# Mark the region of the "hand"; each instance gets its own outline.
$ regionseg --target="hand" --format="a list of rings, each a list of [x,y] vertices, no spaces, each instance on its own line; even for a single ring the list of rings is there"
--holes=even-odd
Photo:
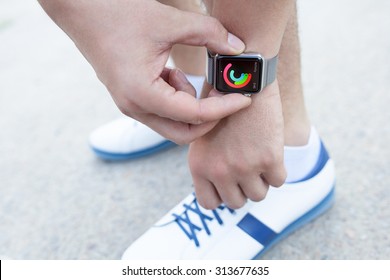
[[[119,109],[125,114],[142,122],[169,139],[179,143],[188,143],[212,129],[219,120],[250,105],[251,99],[238,95],[228,95],[197,100],[194,95],[176,88],[162,75],[172,46],[177,43],[200,46],[205,46],[214,52],[233,55],[241,53],[245,47],[242,41],[228,32],[216,19],[208,16],[183,11],[161,4],[156,1],[126,0],[98,0],[94,1],[80,0],[76,1],[62,0],[39,0],[41,4],[58,25],[68,34],[93,67],[99,78],[107,87]]]
[[[222,203],[233,209],[242,207],[248,199],[255,201],[260,201],[265,197],[270,185],[277,187],[285,182],[286,174],[283,163],[283,152],[284,148],[282,107],[277,82],[274,82],[262,92],[252,96],[254,100],[250,107],[220,121],[212,131],[191,143],[188,158],[189,164],[193,179],[196,194],[199,204],[208,209],[214,209]]]

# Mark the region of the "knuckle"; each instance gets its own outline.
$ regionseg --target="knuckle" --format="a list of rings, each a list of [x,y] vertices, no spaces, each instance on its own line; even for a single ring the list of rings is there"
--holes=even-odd
[[[203,107],[202,102],[196,101],[198,102],[198,106],[196,108],[193,113],[193,118],[192,123],[197,125],[201,124],[205,122],[204,117],[204,105]]]
[[[287,178],[287,175],[285,171],[284,173],[279,175],[275,180],[275,182],[273,182],[272,186],[275,187],[281,187],[285,182]]]
[[[208,210],[212,210],[218,207],[220,203],[218,200],[219,199],[198,199],[198,203],[204,208]]]
[[[237,209],[242,208],[246,203],[246,199],[244,198],[240,198],[242,199],[236,199],[232,201],[226,202],[225,203],[229,208],[233,209]]]
[[[268,191],[268,189],[263,189],[263,188],[259,190],[250,194],[250,195],[247,197],[251,200],[255,202],[258,202],[264,200]]]
[[[130,98],[126,97],[124,97],[117,101],[118,100],[115,100],[118,108],[120,111],[122,113],[126,115],[131,117],[137,111],[137,107],[138,107]]]
[[[264,152],[262,156],[261,163],[262,161],[262,166],[267,169],[273,166],[278,162],[280,161],[279,157],[276,153],[272,151],[267,151],[269,152]]]
[[[172,137],[171,139],[167,138],[170,140],[180,146],[181,146],[191,143],[193,141],[192,138],[187,137],[183,136],[185,137]]]
[[[209,25],[212,32],[212,33],[217,35],[220,36],[222,35],[227,37],[227,32],[226,30],[220,22],[216,18],[212,17],[210,17]]]
[[[142,108],[139,104],[139,103],[135,101],[133,96],[127,93],[130,91],[123,89],[115,88],[117,89],[109,89],[109,91],[115,103],[120,111],[124,114],[128,116],[131,116],[138,113],[142,113]]]
[[[185,130],[167,130],[163,136],[169,140],[175,143],[180,146],[189,144],[195,140],[195,135],[189,131]]]
[[[180,146],[186,145],[187,144],[191,142],[189,136],[181,134],[175,133],[175,131],[167,131],[163,136],[167,139],[171,141]]]

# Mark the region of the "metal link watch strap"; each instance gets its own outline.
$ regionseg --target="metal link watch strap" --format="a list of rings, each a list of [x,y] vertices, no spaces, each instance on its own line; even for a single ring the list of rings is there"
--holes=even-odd
[[[214,85],[214,66],[215,68],[214,58],[208,50],[207,52],[207,68],[208,68],[206,73],[207,75],[207,82],[212,85]]]
[[[276,55],[276,56],[270,59],[265,59],[266,64],[265,67],[265,81],[264,86],[263,88],[267,86],[273,82],[276,78],[277,69],[278,55]]]

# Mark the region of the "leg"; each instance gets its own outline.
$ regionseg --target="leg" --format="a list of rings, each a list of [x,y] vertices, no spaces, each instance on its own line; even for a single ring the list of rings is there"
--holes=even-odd
[[[207,208],[216,208],[222,201],[232,208],[242,207],[248,198],[257,202],[264,198],[270,185],[279,186],[285,181],[285,171],[283,165],[283,147],[284,143],[283,128],[283,116],[278,84],[276,80],[260,93],[252,96],[252,102],[251,106],[221,121],[212,132],[191,144],[189,156],[190,168],[193,176],[196,193],[200,204]],[[244,1],[216,0],[206,3],[211,15],[217,18],[227,29],[245,42],[246,46],[245,52],[253,52],[262,54],[265,58],[271,58],[278,54],[286,27],[295,5],[295,0],[278,0],[272,1],[250,0]],[[203,94],[207,94],[210,89],[206,89]]]
[[[284,131],[285,145],[294,146],[305,145],[308,140],[310,132],[310,123],[307,114],[304,102],[301,78],[300,47],[298,33],[296,7],[295,7],[286,28],[279,53],[278,78],[282,103],[284,120]]]
[[[187,74],[201,76],[205,76],[205,60],[206,54],[204,48],[200,47],[196,47],[184,45],[176,45],[172,48],[171,55],[177,67]],[[159,0],[161,3],[172,6],[184,11],[188,11],[198,13],[205,13],[201,6],[200,0]]]
[[[250,202],[236,212],[229,211],[223,204],[213,211],[201,209],[198,205],[199,198],[191,194],[127,249],[122,258],[136,259],[252,259],[260,256],[280,239],[324,212],[331,206],[333,197],[334,173],[333,163],[323,146],[319,146],[320,152],[314,150],[312,143],[319,143],[319,137],[310,132],[310,125],[304,106],[300,76],[300,61],[295,10],[292,4],[291,15],[285,22],[286,29],[283,35],[279,52],[280,58],[278,78],[280,89],[280,99],[277,83],[254,98],[250,109],[238,113],[222,121],[220,125],[208,135],[190,145],[190,154],[197,161],[201,155],[200,165],[211,171],[217,170],[222,180],[235,173],[237,165],[245,173],[243,156],[249,146],[250,154],[255,154],[254,158],[244,157],[250,164],[267,155],[259,152],[252,144],[266,140],[260,136],[270,120],[267,114],[274,118],[282,119],[282,126],[278,123],[278,129],[283,130],[284,117],[284,138],[281,142],[291,147],[285,147],[284,159],[289,173],[292,169],[293,176],[289,176],[290,181],[279,189],[270,188],[266,198],[258,203]],[[265,8],[256,9],[258,3],[273,3],[281,1],[222,1],[207,2],[212,14],[218,3],[223,4],[232,13],[225,18],[222,11],[218,15],[229,24],[229,20],[234,20],[234,13],[255,13],[252,19],[258,23],[249,22],[247,26],[242,23],[230,23],[235,30],[229,30],[245,40],[250,51],[267,52],[267,45],[252,43],[263,36],[256,31],[267,29],[259,27],[259,14]],[[315,158],[306,173],[302,171],[302,162],[309,166],[307,158]],[[232,169],[225,172],[223,164],[233,162]],[[262,188],[260,181],[255,182],[255,188]],[[276,113],[273,109],[279,106],[284,108]],[[223,186],[232,190],[233,185],[228,183]],[[234,118],[241,116],[245,117],[237,122]],[[239,6],[250,7],[242,11]],[[234,139],[229,143],[225,143],[225,139]],[[245,14],[243,18],[250,19],[250,15]],[[245,27],[252,27],[246,34]],[[208,86],[203,92],[211,90]],[[232,227],[226,230],[226,224]],[[267,112],[266,117],[261,112]]]
[[[301,78],[300,47],[298,32],[296,7],[295,6],[286,28],[283,38],[279,54],[280,58],[278,68],[278,79],[283,110],[284,124],[284,163],[288,174],[287,181],[296,181],[305,177],[313,168],[317,162],[321,148],[321,141],[316,131],[311,128],[309,119],[305,108]]]
[[[259,52],[267,57],[271,57],[279,51],[283,35],[288,21],[292,13],[295,1],[291,0],[264,1],[258,0],[235,1],[229,0],[216,0],[212,1],[209,0],[205,1],[207,9],[211,15],[217,18],[229,31],[238,36],[246,43],[246,48],[245,52]]]
[[[205,69],[206,53],[204,48],[196,47],[181,45],[175,45],[172,49],[171,54],[176,66],[180,69],[185,73],[190,75],[201,76],[205,76]]]
[[[320,149],[320,141],[315,131],[311,133],[310,123],[305,109],[302,91],[300,68],[300,48],[297,30],[297,21],[295,1],[275,1],[271,3],[266,1],[247,1],[240,7],[236,7],[231,2],[216,0],[207,2],[207,6],[212,15],[216,16],[230,31],[243,39],[247,46],[246,52],[259,52],[268,58],[279,52],[278,81],[283,110],[279,112],[280,101],[276,97],[279,93],[276,83],[257,96],[252,96],[253,102],[251,108],[246,109],[229,118],[230,128],[224,123],[220,128],[223,133],[214,131],[214,135],[226,133],[215,147],[219,155],[233,152],[221,151],[222,143],[228,139],[234,139],[233,135],[236,130],[240,135],[250,135],[258,140],[258,146],[253,145],[251,149],[261,160],[249,156],[240,163],[240,168],[246,165],[248,169],[254,166],[249,167],[248,161],[254,162],[269,161],[266,157],[271,155],[271,161],[280,155],[280,138],[286,147],[285,151],[284,162],[288,175],[288,180],[298,180],[310,172],[317,160]],[[212,136],[201,144],[194,144],[195,150],[190,156],[190,162],[195,182],[200,194],[199,201],[214,205],[224,200],[225,194],[215,186],[214,180],[203,180],[207,177],[215,178],[215,174],[210,175],[201,162],[205,161],[197,150],[201,146],[211,146]],[[264,187],[267,183],[276,186],[271,180],[282,174],[274,165],[268,171],[262,172],[262,177],[271,174],[270,179],[265,178]],[[240,157],[237,155],[226,169],[231,175]],[[242,136],[236,141],[243,141],[242,146],[249,147],[254,138],[245,140]],[[240,204],[244,203],[246,194],[243,189],[244,196],[236,193],[240,198]],[[243,122],[248,129],[245,131],[240,131]],[[241,15],[240,19],[234,18],[235,13]],[[221,197],[210,202],[211,197]],[[279,123],[283,118],[284,129]],[[248,120],[259,125],[247,124]],[[260,166],[255,166],[256,170],[262,170]],[[222,161],[226,163],[229,159],[223,158]],[[300,164],[296,164],[298,155]],[[300,146],[298,151],[293,146]],[[255,185],[253,179],[249,184]],[[250,191],[246,190],[250,195],[254,196]],[[207,154],[214,154],[211,150]],[[226,185],[225,181],[219,185]],[[210,88],[204,89],[207,93]],[[219,192],[213,191],[215,187]],[[267,149],[268,143],[272,143]],[[239,183],[242,189],[243,183]],[[203,192],[207,193],[202,197]],[[247,9],[248,5],[252,9]]]
[[[300,47],[297,26],[297,22],[296,7],[295,7],[287,24],[286,30],[283,37],[279,54],[278,78],[282,101],[285,124],[285,144],[293,146],[303,144],[307,140],[310,129],[310,124],[305,110],[302,91],[300,61]],[[180,45],[176,45],[172,51],[172,56],[177,66],[186,73],[194,75],[204,75],[204,71],[205,67],[204,62],[205,53],[203,48]],[[203,10],[199,1],[161,0],[159,2],[187,11],[202,13]],[[208,10],[212,10],[211,1],[207,1]],[[299,134],[303,139],[296,139]]]
[[[304,145],[307,141],[310,131],[310,123],[305,108],[301,80],[300,49],[297,24],[297,14],[295,5],[290,11],[290,15],[285,17],[288,19],[284,33],[279,30],[279,34],[283,34],[279,51],[278,78],[279,86],[283,109],[284,125],[284,131],[285,145],[293,146],[300,145]],[[254,27],[248,29],[251,34],[260,39],[259,33],[266,33],[257,27],[261,25],[255,14],[253,20]],[[221,11],[215,11],[221,4],[217,1],[207,1],[206,3],[209,11],[213,14],[218,16]],[[228,25],[231,14],[219,16],[223,20],[225,17]],[[248,45],[248,41],[244,38],[251,35],[240,32],[240,35]],[[261,47],[266,39],[260,40],[257,48]],[[239,29],[233,20],[231,24],[234,29]],[[280,38],[276,38],[272,41],[279,42]],[[249,38],[249,42],[256,40]],[[223,7],[221,12],[226,13]],[[281,29],[285,23],[284,21],[281,25]],[[246,21],[244,26],[247,28]],[[268,28],[268,24],[264,25]],[[266,48],[266,45],[261,48]]]

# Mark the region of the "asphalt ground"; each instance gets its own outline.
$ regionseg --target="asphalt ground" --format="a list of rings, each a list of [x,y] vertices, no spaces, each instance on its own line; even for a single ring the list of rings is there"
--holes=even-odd
[[[94,128],[118,117],[120,113],[88,64],[65,34],[46,16],[36,1],[0,0],[0,255],[15,259],[118,259],[126,248],[151,225],[192,190],[191,178],[186,161],[187,147],[177,147],[147,158],[117,163],[101,161],[93,155],[87,143],[88,135]],[[390,90],[390,1],[347,0],[337,1],[298,0],[302,50],[303,80],[307,104],[311,118],[337,164],[337,196],[335,206],[327,213],[285,239],[264,255],[263,259],[390,259],[390,197],[389,193],[390,171]]]

